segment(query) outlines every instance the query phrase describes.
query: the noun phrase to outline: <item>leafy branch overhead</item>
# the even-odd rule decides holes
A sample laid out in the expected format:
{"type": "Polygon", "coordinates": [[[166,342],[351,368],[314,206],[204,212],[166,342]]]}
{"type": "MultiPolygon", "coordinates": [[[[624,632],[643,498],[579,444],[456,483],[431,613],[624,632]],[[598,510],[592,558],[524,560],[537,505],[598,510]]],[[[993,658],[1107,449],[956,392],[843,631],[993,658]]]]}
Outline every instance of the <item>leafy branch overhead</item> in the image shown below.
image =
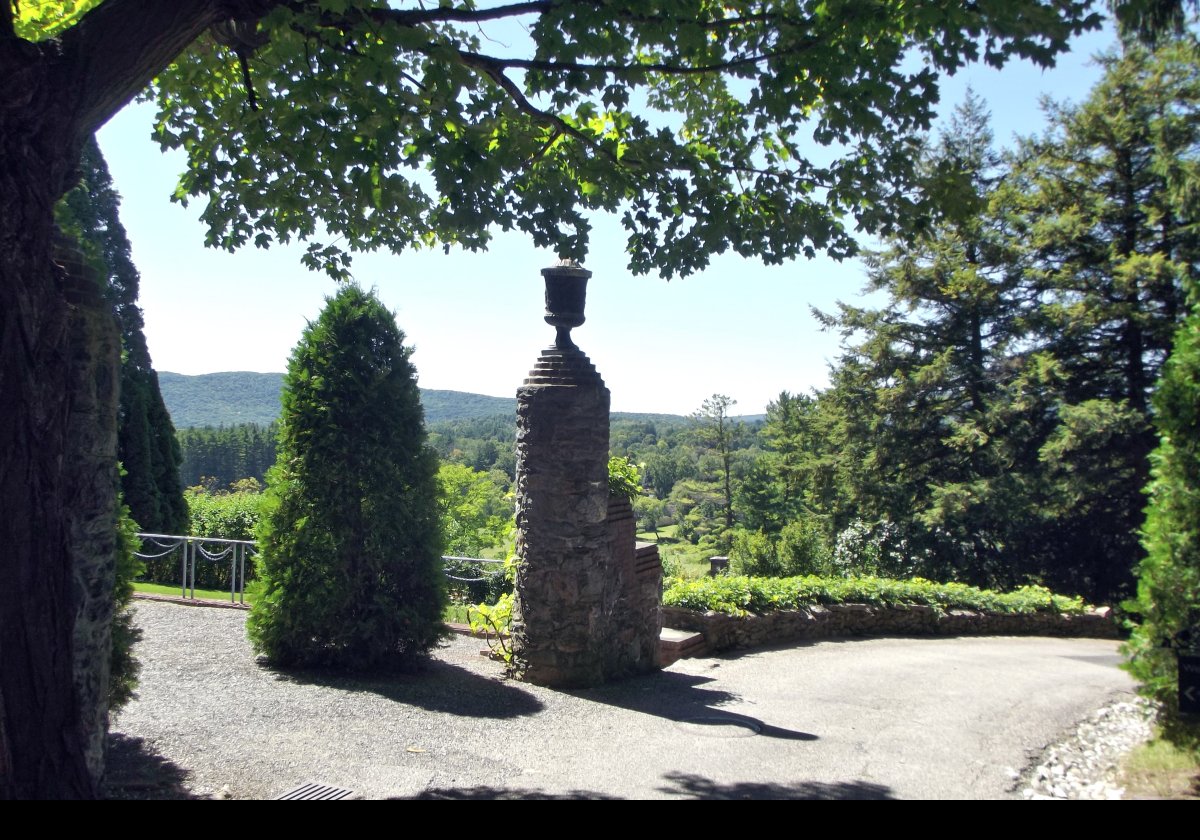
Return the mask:
{"type": "Polygon", "coordinates": [[[543,0],[479,8],[465,1],[426,8],[344,0],[255,4],[266,13],[239,26],[248,33],[235,48],[204,35],[154,85],[161,112],[156,132],[162,144],[187,150],[190,163],[175,197],[204,199],[209,244],[227,249],[298,239],[309,242],[307,262],[338,276],[348,270],[350,251],[442,245],[485,247],[493,230],[519,229],[565,256],[582,258],[588,249],[588,211],[618,211],[626,230],[632,270],[670,275],[692,273],[726,249],[774,263],[823,250],[838,258],[855,252],[852,227],[884,232],[929,215],[931,204],[910,189],[918,134],[928,128],[938,96],[937,75],[978,59],[997,66],[1016,55],[1048,65],[1074,34],[1099,24],[1085,2],[898,3],[671,0],[543,0]]]}

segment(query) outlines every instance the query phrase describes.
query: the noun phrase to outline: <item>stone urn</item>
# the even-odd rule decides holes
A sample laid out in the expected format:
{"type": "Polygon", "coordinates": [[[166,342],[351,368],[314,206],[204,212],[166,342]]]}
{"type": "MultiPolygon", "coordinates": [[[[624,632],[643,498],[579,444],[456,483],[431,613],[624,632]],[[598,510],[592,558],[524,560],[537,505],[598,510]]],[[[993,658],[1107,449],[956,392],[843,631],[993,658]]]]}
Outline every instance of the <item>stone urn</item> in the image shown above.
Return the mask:
{"type": "Polygon", "coordinates": [[[570,329],[583,325],[587,283],[592,273],[570,260],[564,260],[556,265],[542,269],[545,284],[546,322],[556,328],[555,348],[564,350],[576,348],[570,337],[570,329]]]}

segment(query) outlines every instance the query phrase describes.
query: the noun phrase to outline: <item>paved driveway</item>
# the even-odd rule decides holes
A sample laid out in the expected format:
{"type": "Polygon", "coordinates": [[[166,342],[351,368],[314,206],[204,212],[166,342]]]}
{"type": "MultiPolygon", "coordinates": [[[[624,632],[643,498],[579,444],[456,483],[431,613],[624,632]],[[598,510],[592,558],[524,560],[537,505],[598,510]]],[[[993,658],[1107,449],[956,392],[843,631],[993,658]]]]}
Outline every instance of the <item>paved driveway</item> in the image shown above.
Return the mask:
{"type": "Polygon", "coordinates": [[[363,797],[880,798],[1000,798],[1012,796],[1013,775],[1090,711],[1133,690],[1112,641],[1037,638],[886,639],[826,641],[718,657],[680,661],[663,672],[596,689],[561,692],[505,681],[499,666],[480,655],[481,642],[459,636],[438,652],[436,662],[423,674],[382,681],[278,674],[257,666],[244,637],[244,613],[143,602],[136,608],[146,636],[139,650],[144,666],[140,697],[116,720],[117,753],[148,752],[192,790],[241,798],[269,798],[309,780],[351,789],[363,797]]]}

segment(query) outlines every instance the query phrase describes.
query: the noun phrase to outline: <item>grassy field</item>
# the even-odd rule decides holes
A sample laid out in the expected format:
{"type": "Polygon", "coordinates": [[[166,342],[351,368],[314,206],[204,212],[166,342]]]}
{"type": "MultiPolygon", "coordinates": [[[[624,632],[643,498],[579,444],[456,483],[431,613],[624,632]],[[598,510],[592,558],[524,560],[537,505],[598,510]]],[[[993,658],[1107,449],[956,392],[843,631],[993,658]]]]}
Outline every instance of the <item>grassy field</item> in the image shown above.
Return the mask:
{"type": "MultiPolygon", "coordinates": [[[[134,586],[135,592],[178,597],[182,594],[179,586],[149,583],[135,582],[134,586]]],[[[449,623],[469,624],[468,605],[448,605],[443,615],[443,620],[449,623]]],[[[194,595],[198,599],[230,601],[230,593],[226,591],[210,590],[197,588],[194,595]]],[[[245,597],[245,602],[248,606],[252,603],[251,594],[252,590],[248,590],[245,597]]],[[[192,590],[188,590],[189,597],[192,590]]]]}
{"type": "MultiPolygon", "coordinates": [[[[181,587],[176,585],[165,585],[150,583],[135,582],[133,585],[135,592],[179,597],[181,593],[181,587]]],[[[221,591],[196,588],[193,593],[197,599],[221,600],[230,601],[230,594],[228,590],[221,591]]],[[[188,597],[192,595],[192,590],[188,589],[188,597]]],[[[245,603],[249,603],[248,597],[245,603]]]]}
{"type": "Polygon", "coordinates": [[[1200,753],[1186,750],[1160,739],[1155,739],[1133,750],[1123,762],[1120,783],[1125,789],[1125,799],[1172,799],[1195,800],[1200,799],[1200,753]]]}

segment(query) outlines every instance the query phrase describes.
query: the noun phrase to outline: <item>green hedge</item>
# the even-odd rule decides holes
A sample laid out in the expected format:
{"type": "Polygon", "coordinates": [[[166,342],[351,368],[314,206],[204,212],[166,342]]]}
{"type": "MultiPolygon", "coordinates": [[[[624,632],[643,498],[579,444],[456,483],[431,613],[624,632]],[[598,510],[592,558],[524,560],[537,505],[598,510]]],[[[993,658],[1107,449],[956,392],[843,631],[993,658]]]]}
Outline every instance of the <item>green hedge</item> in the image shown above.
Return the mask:
{"type": "Polygon", "coordinates": [[[1005,614],[1027,614],[1043,611],[1078,614],[1086,610],[1081,598],[1056,595],[1041,586],[1026,586],[1005,594],[957,583],[936,583],[921,579],[897,580],[876,577],[836,578],[809,576],[778,578],[720,576],[694,580],[670,579],[663,596],[664,606],[723,613],[732,616],[792,609],[818,604],[860,603],[876,605],[925,605],[942,609],[970,609],[1005,614]]]}

